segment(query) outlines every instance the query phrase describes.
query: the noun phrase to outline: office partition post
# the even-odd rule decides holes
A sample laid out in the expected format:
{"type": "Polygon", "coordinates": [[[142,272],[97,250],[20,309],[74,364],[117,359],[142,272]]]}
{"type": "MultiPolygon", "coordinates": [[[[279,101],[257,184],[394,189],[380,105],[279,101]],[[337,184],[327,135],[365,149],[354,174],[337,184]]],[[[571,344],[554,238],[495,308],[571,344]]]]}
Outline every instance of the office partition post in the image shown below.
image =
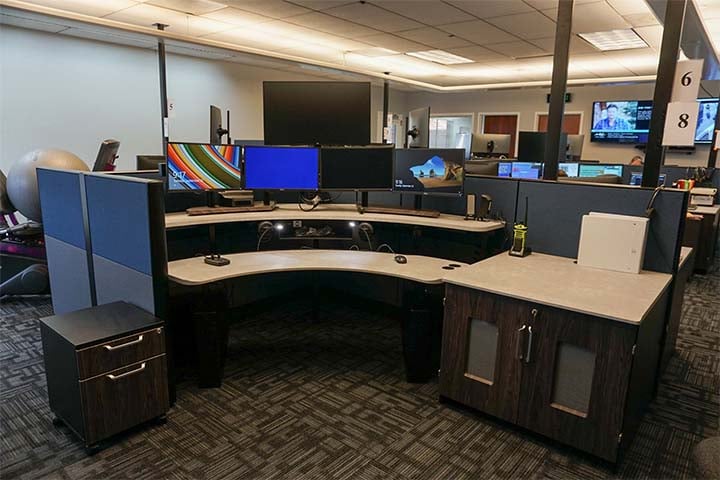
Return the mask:
{"type": "Polygon", "coordinates": [[[385,78],[383,88],[383,101],[382,134],[381,132],[382,143],[389,143],[386,135],[388,124],[387,120],[389,107],[389,81],[385,78]]]}
{"type": "Polygon", "coordinates": [[[565,96],[567,83],[569,56],[569,49],[572,27],[572,15],[574,0],[559,0],[555,40],[551,92],[547,131],[548,135],[545,147],[545,153],[543,179],[556,180],[560,155],[566,152],[560,152],[561,136],[563,124],[565,96]]]}
{"type": "MultiPolygon", "coordinates": [[[[166,59],[164,39],[163,37],[158,37],[158,52],[159,74],[160,94],[161,114],[162,120],[161,124],[163,141],[163,153],[166,158],[167,155],[167,143],[169,140],[169,126],[167,94],[166,71],[166,59]]],[[[168,25],[159,23],[155,23],[155,25],[159,31],[163,31],[168,25]]]]}
{"type": "Polygon", "coordinates": [[[687,0],[673,0],[666,3],[663,34],[653,101],[653,106],[643,171],[642,186],[653,188],[657,187],[661,167],[664,162],[665,148],[662,144],[667,108],[671,98],[678,55],[687,0]]]}
{"type": "MultiPolygon", "coordinates": [[[[716,114],[715,123],[715,129],[713,135],[712,142],[710,146],[707,168],[715,168],[717,164],[717,155],[718,151],[716,146],[718,139],[718,132],[720,129],[720,115],[716,114]]],[[[718,103],[720,106],[720,95],[719,93],[718,103]]]]}

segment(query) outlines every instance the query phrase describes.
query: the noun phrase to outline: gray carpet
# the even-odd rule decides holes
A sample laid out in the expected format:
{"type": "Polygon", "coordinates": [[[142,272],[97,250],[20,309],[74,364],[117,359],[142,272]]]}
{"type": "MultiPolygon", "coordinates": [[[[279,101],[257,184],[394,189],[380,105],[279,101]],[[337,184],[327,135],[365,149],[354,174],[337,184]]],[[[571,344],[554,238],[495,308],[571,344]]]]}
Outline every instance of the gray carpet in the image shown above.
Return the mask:
{"type": "Polygon", "coordinates": [[[317,319],[313,317],[308,303],[299,299],[250,316],[233,327],[225,383],[221,389],[198,389],[190,377],[179,385],[177,402],[164,425],[149,425],[118,438],[110,447],[89,458],[67,429],[53,427],[47,400],[38,318],[52,313],[48,297],[11,298],[0,304],[0,478],[114,478],[371,479],[620,478],[689,478],[692,447],[704,437],[717,435],[720,406],[720,275],[695,276],[688,287],[676,354],[662,379],[657,398],[652,404],[633,443],[617,473],[572,450],[519,431],[472,412],[438,403],[437,382],[417,386],[404,382],[398,323],[379,314],[337,304],[326,304],[317,319]]]}

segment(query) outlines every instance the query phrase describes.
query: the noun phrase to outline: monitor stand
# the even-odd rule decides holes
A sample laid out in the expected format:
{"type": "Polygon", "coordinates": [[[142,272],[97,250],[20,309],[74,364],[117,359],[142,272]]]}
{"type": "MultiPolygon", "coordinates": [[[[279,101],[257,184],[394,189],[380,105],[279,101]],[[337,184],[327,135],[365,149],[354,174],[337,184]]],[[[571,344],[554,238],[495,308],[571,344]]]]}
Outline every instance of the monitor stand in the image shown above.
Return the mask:
{"type": "Polygon", "coordinates": [[[205,256],[204,263],[214,266],[224,266],[230,264],[230,260],[221,256],[220,254],[216,253],[217,251],[216,236],[215,225],[211,224],[209,227],[209,233],[210,255],[205,256]]]}
{"type": "Polygon", "coordinates": [[[415,196],[414,205],[414,209],[395,208],[385,207],[372,207],[368,206],[368,192],[361,192],[361,204],[357,206],[358,212],[362,214],[365,213],[388,214],[414,216],[418,217],[435,218],[440,217],[440,212],[432,210],[422,210],[422,198],[419,194],[415,196]]]}
{"type": "Polygon", "coordinates": [[[193,207],[186,209],[186,213],[191,216],[218,214],[233,213],[258,212],[271,211],[275,209],[277,205],[274,201],[270,201],[269,193],[264,192],[264,200],[262,204],[257,204],[241,206],[235,206],[227,207],[218,205],[218,194],[214,191],[206,191],[206,206],[198,207],[193,207]]]}

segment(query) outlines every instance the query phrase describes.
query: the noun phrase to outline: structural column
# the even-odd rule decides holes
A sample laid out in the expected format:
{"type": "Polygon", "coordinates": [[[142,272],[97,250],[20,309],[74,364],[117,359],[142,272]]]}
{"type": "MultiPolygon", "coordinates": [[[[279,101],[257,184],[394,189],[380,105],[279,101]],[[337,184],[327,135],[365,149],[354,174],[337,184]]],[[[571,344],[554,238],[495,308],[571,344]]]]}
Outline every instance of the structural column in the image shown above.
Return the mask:
{"type": "MultiPolygon", "coordinates": [[[[712,145],[711,143],[709,154],[707,166],[709,168],[715,168],[717,164],[717,158],[718,152],[715,148],[716,142],[717,142],[718,130],[720,130],[720,115],[716,115],[715,129],[712,140],[712,145]]],[[[718,103],[720,106],[720,96],[719,94],[718,103]]]]}
{"type": "Polygon", "coordinates": [[[543,179],[557,180],[559,158],[561,154],[561,138],[564,116],[565,97],[567,82],[570,43],[572,26],[572,16],[574,0],[559,0],[553,62],[553,69],[550,102],[544,160],[544,168],[543,179]]]}
{"type": "Polygon", "coordinates": [[[382,130],[381,136],[382,140],[382,143],[388,143],[388,139],[386,137],[386,133],[388,125],[387,116],[388,118],[389,102],[389,81],[385,78],[383,88],[383,107],[382,130]]]}
{"type": "MultiPolygon", "coordinates": [[[[163,141],[163,152],[165,156],[167,155],[166,148],[169,139],[168,110],[166,74],[166,57],[164,39],[163,37],[158,37],[158,51],[159,73],[160,93],[161,115],[161,129],[163,141]]],[[[157,23],[155,25],[159,31],[163,31],[168,25],[157,23]]]]}

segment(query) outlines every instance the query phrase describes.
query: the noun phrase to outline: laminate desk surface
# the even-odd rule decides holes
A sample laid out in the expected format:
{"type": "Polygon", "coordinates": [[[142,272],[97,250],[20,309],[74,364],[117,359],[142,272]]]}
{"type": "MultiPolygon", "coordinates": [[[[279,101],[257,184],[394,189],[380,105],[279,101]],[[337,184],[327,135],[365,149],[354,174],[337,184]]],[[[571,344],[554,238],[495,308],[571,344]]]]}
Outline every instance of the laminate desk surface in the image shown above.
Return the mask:
{"type": "Polygon", "coordinates": [[[238,277],[270,273],[300,271],[343,271],[376,274],[400,278],[427,284],[442,284],[445,275],[457,270],[448,270],[441,268],[450,264],[462,265],[459,269],[468,268],[466,264],[437,258],[413,255],[406,255],[407,263],[399,264],[394,259],[395,254],[389,253],[341,250],[280,250],[278,251],[253,252],[224,255],[232,262],[227,266],[217,267],[205,264],[203,257],[197,257],[169,262],[168,267],[168,275],[171,280],[184,285],[201,285],[238,277]]]}
{"type": "Polygon", "coordinates": [[[715,205],[711,206],[698,206],[694,209],[688,211],[688,213],[695,214],[700,214],[715,215],[720,212],[720,205],[715,205]]]}
{"type": "Polygon", "coordinates": [[[579,266],[570,258],[534,253],[525,258],[511,257],[506,252],[461,269],[448,272],[445,276],[445,282],[590,315],[631,324],[639,324],[645,317],[670,283],[672,275],[657,272],[643,271],[639,274],[625,273],[579,266]]]}
{"type": "Polygon", "coordinates": [[[483,221],[465,220],[462,216],[443,214],[436,218],[432,218],[404,215],[369,213],[359,213],[355,205],[341,204],[326,206],[322,205],[311,211],[301,211],[297,204],[280,204],[274,211],[233,213],[206,215],[190,216],[183,212],[165,214],[166,229],[170,229],[222,223],[263,221],[316,220],[336,221],[377,222],[422,226],[481,233],[502,229],[505,224],[500,221],[483,221]]]}

